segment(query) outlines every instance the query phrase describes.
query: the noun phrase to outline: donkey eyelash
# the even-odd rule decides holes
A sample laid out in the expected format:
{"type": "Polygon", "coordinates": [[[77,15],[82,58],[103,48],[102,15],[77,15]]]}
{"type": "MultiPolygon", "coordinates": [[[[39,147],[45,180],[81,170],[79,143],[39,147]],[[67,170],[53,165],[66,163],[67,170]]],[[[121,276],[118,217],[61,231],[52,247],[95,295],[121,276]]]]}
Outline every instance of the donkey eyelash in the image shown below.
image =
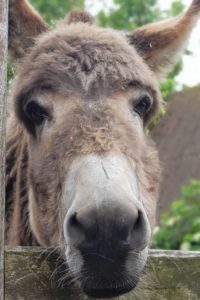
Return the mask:
{"type": "Polygon", "coordinates": [[[141,119],[144,119],[146,115],[150,112],[153,102],[150,96],[148,95],[143,95],[137,102],[133,104],[133,111],[139,115],[141,119]]]}
{"type": "Polygon", "coordinates": [[[50,116],[49,115],[45,108],[44,108],[40,105],[34,100],[30,100],[26,105],[24,110],[27,117],[27,118],[37,126],[40,126],[44,121],[46,119],[50,116]]]}

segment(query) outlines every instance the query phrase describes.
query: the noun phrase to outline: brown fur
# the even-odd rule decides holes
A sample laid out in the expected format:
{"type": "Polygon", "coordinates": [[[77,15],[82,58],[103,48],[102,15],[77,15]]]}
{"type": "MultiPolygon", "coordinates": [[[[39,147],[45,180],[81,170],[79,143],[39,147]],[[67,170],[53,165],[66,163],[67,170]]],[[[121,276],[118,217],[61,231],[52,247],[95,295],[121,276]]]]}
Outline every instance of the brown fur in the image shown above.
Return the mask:
{"type": "MultiPolygon", "coordinates": [[[[7,184],[6,217],[6,240],[8,244],[59,246],[63,244],[63,235],[62,231],[63,215],[60,201],[63,190],[63,182],[71,163],[75,158],[85,154],[96,153],[101,155],[111,151],[115,153],[123,153],[136,170],[140,188],[145,196],[144,206],[152,227],[154,226],[156,205],[160,175],[159,163],[156,150],[131,112],[132,105],[145,90],[153,97],[153,104],[151,110],[144,121],[144,125],[157,110],[160,102],[160,95],[155,78],[159,68],[155,62],[155,57],[160,53],[166,53],[162,40],[168,38],[168,43],[173,44],[175,37],[179,36],[181,42],[180,22],[174,31],[166,24],[163,31],[154,30],[154,26],[134,33],[129,38],[132,44],[136,45],[136,49],[128,43],[127,39],[111,29],[102,29],[88,23],[90,19],[86,14],[72,15],[68,18],[69,25],[64,21],[54,30],[48,32],[47,27],[39,16],[23,0],[19,1],[19,6],[12,0],[10,12],[10,24],[24,24],[24,31],[10,31],[10,49],[14,58],[23,58],[13,91],[14,112],[9,118],[7,134],[7,167],[6,180],[7,184]],[[28,120],[24,112],[24,108],[27,101],[34,98],[50,112],[51,117],[45,128],[40,131],[28,120]],[[148,44],[153,36],[153,50],[148,48],[148,44]],[[34,43],[33,38],[45,31],[34,43]],[[24,55],[29,47],[29,54],[24,55]],[[87,23],[76,22],[78,21],[87,21],[87,23]]],[[[189,14],[185,14],[185,20],[193,17],[192,8],[189,14]]],[[[168,65],[168,59],[163,61],[162,65],[168,65]]],[[[193,1],[196,6],[200,2],[193,1]]],[[[186,28],[189,22],[184,22],[186,28]]],[[[185,35],[184,30],[182,40],[185,35]]]]}
{"type": "MultiPolygon", "coordinates": [[[[124,96],[124,89],[145,89],[151,93],[155,100],[151,113],[155,112],[159,104],[159,93],[155,82],[150,71],[146,69],[137,53],[117,34],[111,30],[100,29],[94,26],[83,24],[72,24],[66,31],[63,25],[58,29],[45,35],[38,40],[30,55],[25,60],[16,83],[14,98],[17,115],[27,128],[33,137],[28,138],[26,132],[18,125],[22,135],[20,141],[18,157],[19,161],[18,178],[22,177],[22,166],[21,161],[27,151],[26,144],[30,142],[30,148],[34,141],[35,131],[24,117],[23,109],[26,101],[36,93],[46,95],[43,103],[47,108],[52,106],[60,111],[50,139],[45,140],[38,145],[40,149],[35,158],[33,148],[29,162],[28,176],[35,198],[38,202],[37,207],[32,202],[32,207],[37,218],[34,231],[40,244],[50,246],[60,245],[58,217],[55,213],[59,207],[59,200],[57,206],[53,205],[55,198],[59,198],[67,169],[63,169],[63,163],[67,168],[70,161],[76,156],[91,153],[97,153],[101,154],[112,150],[123,153],[131,160],[138,161],[138,175],[148,191],[152,194],[151,200],[156,199],[158,176],[158,165],[156,153],[153,147],[147,145],[143,133],[139,145],[137,133],[132,130],[132,123],[126,120],[127,116],[120,115],[120,108],[123,104],[120,99],[119,92],[124,96]],[[49,202],[43,203],[42,198],[47,198],[49,202]],[[44,224],[38,225],[42,219],[44,224]],[[84,33],[79,33],[84,27],[84,33]],[[89,113],[92,117],[87,119],[89,113]],[[64,112],[67,117],[62,117],[64,112]],[[115,108],[119,105],[119,111],[115,108]],[[49,234],[47,231],[44,227],[49,229],[49,234]],[[35,168],[39,164],[39,169],[35,168]],[[113,68],[113,59],[115,64],[113,68]]],[[[21,199],[20,195],[21,187],[20,183],[16,181],[16,185],[14,209],[15,214],[11,222],[9,242],[21,243],[23,233],[21,221],[21,199]]],[[[148,209],[153,224],[155,201],[148,209]]],[[[133,94],[129,90],[131,100],[133,94]]]]}
{"type": "Polygon", "coordinates": [[[67,22],[68,24],[75,23],[79,23],[79,22],[83,23],[87,23],[91,24],[93,23],[93,19],[91,15],[89,13],[77,10],[72,10],[74,11],[71,11],[67,17],[66,16],[67,22]]]}

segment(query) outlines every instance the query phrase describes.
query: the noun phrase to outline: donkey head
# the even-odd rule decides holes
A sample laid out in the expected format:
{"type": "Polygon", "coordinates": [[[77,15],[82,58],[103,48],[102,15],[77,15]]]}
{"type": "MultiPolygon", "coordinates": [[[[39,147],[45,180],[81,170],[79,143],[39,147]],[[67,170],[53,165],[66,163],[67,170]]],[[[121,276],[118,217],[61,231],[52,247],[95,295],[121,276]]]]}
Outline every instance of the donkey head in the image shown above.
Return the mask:
{"type": "Polygon", "coordinates": [[[174,64],[197,19],[200,9],[200,0],[195,0],[187,12],[181,16],[167,21],[145,26],[126,35],[110,29],[103,29],[92,25],[90,17],[85,13],[73,13],[59,24],[54,30],[50,30],[39,15],[31,8],[25,0],[10,0],[10,39],[9,44],[11,57],[21,62],[13,93],[16,117],[20,121],[27,139],[29,162],[29,204],[31,228],[40,245],[55,247],[60,246],[72,274],[86,294],[93,297],[114,297],[129,291],[135,287],[146,262],[148,249],[154,224],[160,173],[158,158],[153,144],[144,133],[144,129],[150,117],[156,113],[161,102],[157,82],[174,64]]]}

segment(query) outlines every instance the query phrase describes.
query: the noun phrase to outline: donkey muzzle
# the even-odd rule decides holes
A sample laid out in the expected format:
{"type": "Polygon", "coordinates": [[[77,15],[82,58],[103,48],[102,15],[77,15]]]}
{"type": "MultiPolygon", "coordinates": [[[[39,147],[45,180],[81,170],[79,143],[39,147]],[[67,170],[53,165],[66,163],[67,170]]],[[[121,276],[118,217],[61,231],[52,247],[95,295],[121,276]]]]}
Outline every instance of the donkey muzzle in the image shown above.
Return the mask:
{"type": "MultiPolygon", "coordinates": [[[[72,188],[69,195],[72,195],[65,219],[64,224],[64,233],[67,246],[66,255],[69,266],[75,277],[79,278],[80,285],[87,295],[98,298],[113,297],[128,292],[136,286],[140,274],[146,261],[147,255],[147,248],[149,243],[151,232],[148,219],[142,203],[139,201],[140,197],[136,177],[134,171],[130,166],[124,157],[109,156],[105,157],[88,156],[83,159],[76,161],[72,166],[70,178],[68,178],[72,188]]],[[[70,189],[67,186],[66,191],[70,189]]]]}

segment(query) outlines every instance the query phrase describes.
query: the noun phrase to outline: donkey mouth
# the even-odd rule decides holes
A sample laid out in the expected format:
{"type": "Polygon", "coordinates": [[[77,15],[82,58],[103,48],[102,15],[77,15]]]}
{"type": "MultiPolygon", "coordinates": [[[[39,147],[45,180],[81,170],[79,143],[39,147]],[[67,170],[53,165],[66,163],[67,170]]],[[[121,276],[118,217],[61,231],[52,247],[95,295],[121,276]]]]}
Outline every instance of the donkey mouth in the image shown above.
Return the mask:
{"type": "Polygon", "coordinates": [[[120,296],[125,294],[129,292],[135,288],[137,284],[137,283],[135,280],[134,283],[130,284],[129,282],[127,285],[125,283],[123,286],[114,288],[113,287],[109,288],[90,288],[84,287],[84,289],[83,290],[86,295],[92,298],[112,298],[120,296]]]}
{"type": "MultiPolygon", "coordinates": [[[[91,275],[88,279],[84,278],[83,281],[80,281],[81,287],[84,293],[88,296],[93,299],[96,298],[113,298],[118,297],[127,293],[134,289],[137,285],[139,281],[139,274],[131,275],[128,276],[119,271],[119,272],[118,276],[112,279],[109,279],[109,273],[104,276],[92,274],[91,275]]],[[[110,275],[112,278],[112,273],[110,275]]]]}

